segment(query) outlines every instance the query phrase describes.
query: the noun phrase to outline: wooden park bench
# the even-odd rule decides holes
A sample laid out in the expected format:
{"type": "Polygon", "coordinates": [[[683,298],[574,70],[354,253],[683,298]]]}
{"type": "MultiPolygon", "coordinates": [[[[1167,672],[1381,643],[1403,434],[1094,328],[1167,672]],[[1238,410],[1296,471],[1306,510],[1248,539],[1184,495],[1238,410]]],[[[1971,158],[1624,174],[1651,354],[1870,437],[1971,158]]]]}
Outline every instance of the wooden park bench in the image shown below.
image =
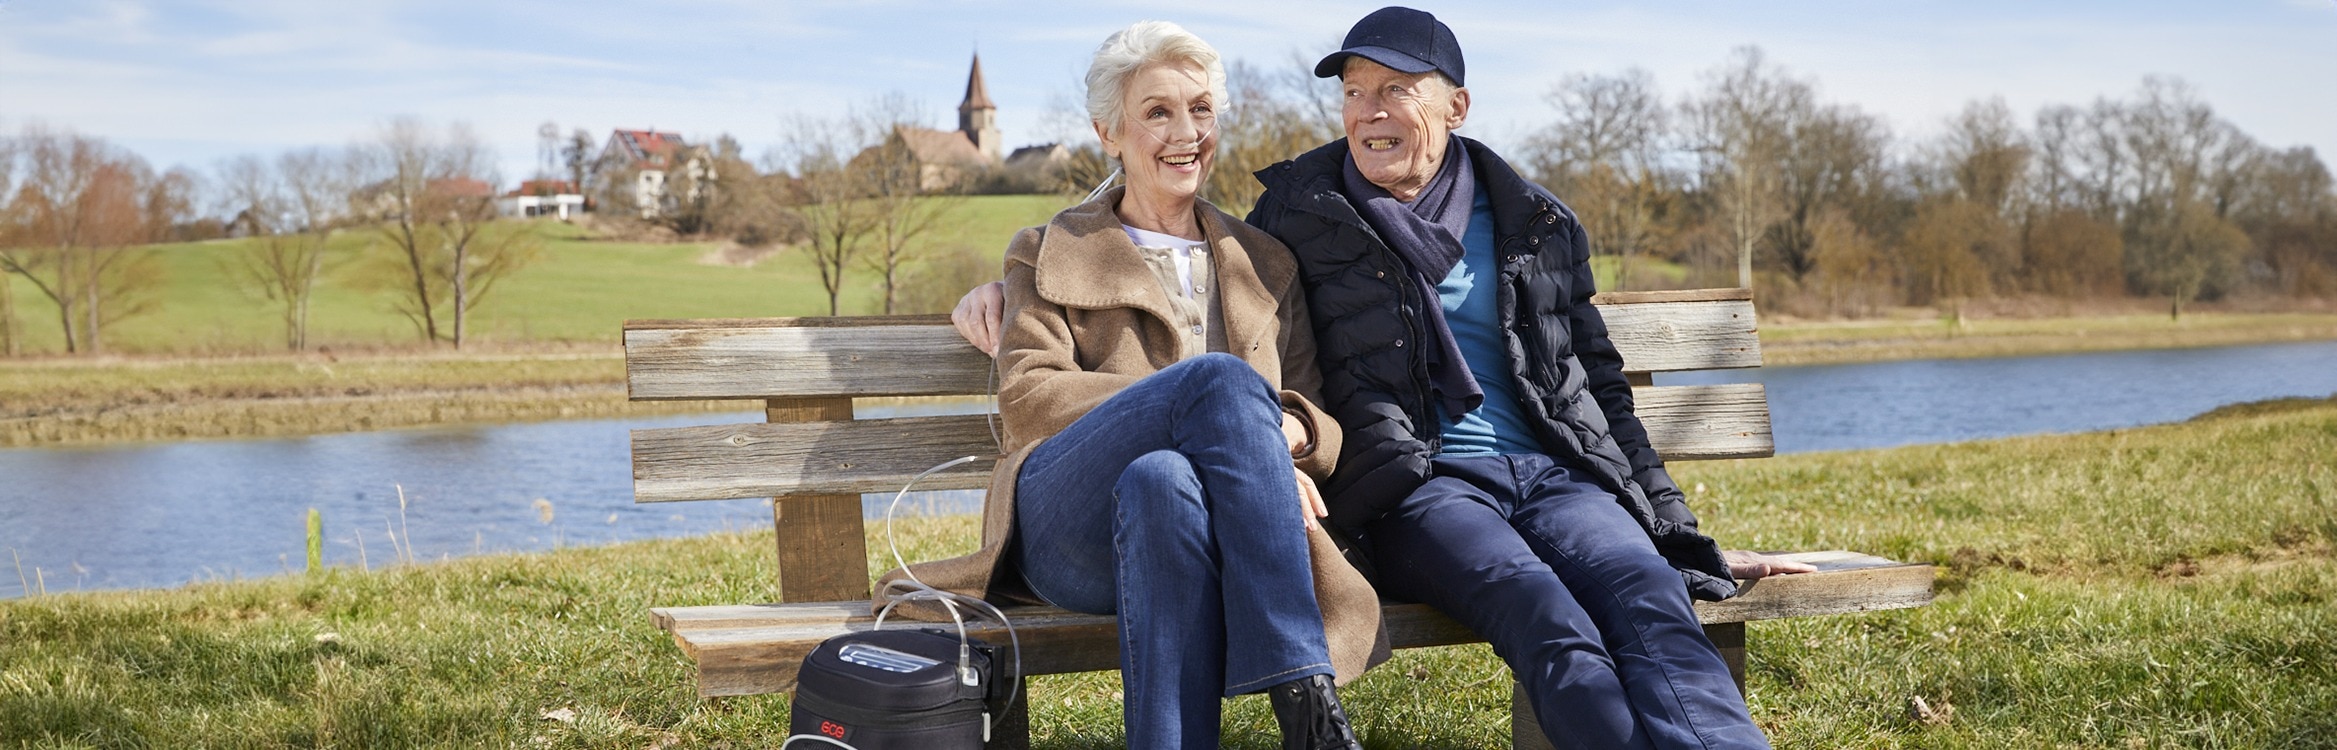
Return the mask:
{"type": "MultiPolygon", "coordinates": [[[[919,472],[960,455],[986,458],[925,478],[917,490],[986,489],[997,449],[986,415],[855,419],[854,398],[988,395],[993,387],[991,360],[961,340],[942,316],[629,321],[624,332],[630,397],[635,400],[753,399],[765,402],[765,423],[635,430],[632,465],[638,503],[772,497],[778,558],[777,603],[655,608],[651,616],[696,663],[698,691],[704,696],[764,694],[790,690],[800,661],[814,646],[833,635],[870,627],[870,580],[861,493],[894,493],[919,472]]],[[[1753,304],[1744,289],[1601,294],[1596,300],[1625,361],[1641,419],[1667,462],[1770,456],[1773,450],[1765,391],[1760,384],[1652,386],[1650,373],[1758,367],[1761,362],[1753,304]]],[[[1743,688],[1746,622],[1922,606],[1932,599],[1933,569],[1843,550],[1792,554],[1821,572],[1757,580],[1733,600],[1697,603],[1696,610],[1743,688]]],[[[1117,669],[1115,619],[1037,607],[1007,609],[1019,633],[1026,676],[1117,669]]],[[[1394,647],[1408,648],[1480,642],[1474,633],[1423,604],[1389,604],[1383,610],[1394,647]]],[[[1002,721],[995,747],[1028,746],[1027,700],[1002,721]]],[[[1513,731],[1518,747],[1547,747],[1522,700],[1513,700],[1513,731]]],[[[975,635],[1003,646],[1006,634],[986,625],[975,635]]]]}

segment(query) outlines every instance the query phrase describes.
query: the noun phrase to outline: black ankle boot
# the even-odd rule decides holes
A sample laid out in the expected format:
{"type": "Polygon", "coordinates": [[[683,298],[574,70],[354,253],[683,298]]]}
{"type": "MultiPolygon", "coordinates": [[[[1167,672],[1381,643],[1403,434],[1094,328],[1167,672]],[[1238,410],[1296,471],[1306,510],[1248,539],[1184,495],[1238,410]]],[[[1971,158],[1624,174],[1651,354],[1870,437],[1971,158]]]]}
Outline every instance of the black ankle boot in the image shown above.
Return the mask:
{"type": "Polygon", "coordinates": [[[1362,750],[1337,697],[1332,677],[1318,675],[1276,685],[1269,690],[1270,700],[1282,732],[1284,750],[1362,750]]]}

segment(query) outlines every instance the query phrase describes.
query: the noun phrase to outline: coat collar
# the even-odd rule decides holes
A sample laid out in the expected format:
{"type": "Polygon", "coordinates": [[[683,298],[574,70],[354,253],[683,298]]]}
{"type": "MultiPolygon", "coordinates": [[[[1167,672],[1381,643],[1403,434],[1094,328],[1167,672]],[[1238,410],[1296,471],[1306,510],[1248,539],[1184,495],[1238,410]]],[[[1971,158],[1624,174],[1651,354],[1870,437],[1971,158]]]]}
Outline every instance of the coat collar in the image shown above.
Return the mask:
{"type": "MultiPolygon", "coordinates": [[[[1096,199],[1059,212],[1050,222],[1035,259],[1036,285],[1040,297],[1060,306],[1078,309],[1133,308],[1147,312],[1165,323],[1176,320],[1167,294],[1124,231],[1115,210],[1126,188],[1115,188],[1096,199]]],[[[1267,285],[1285,283],[1296,268],[1287,260],[1270,255],[1255,259],[1237,237],[1247,227],[1205,201],[1195,200],[1195,217],[1207,244],[1218,289],[1214,296],[1221,308],[1229,343],[1254,343],[1276,319],[1276,298],[1267,285]]]]}

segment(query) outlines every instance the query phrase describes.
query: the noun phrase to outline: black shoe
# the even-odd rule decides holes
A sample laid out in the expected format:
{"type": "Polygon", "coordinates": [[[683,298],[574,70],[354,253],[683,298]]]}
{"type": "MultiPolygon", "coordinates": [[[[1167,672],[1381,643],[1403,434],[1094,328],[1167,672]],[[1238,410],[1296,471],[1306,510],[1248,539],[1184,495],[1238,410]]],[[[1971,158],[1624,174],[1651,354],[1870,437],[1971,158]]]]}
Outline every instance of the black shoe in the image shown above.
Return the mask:
{"type": "Polygon", "coordinates": [[[1361,746],[1337,697],[1332,678],[1323,674],[1276,685],[1269,690],[1270,700],[1282,732],[1284,750],[1361,750],[1361,746]]]}

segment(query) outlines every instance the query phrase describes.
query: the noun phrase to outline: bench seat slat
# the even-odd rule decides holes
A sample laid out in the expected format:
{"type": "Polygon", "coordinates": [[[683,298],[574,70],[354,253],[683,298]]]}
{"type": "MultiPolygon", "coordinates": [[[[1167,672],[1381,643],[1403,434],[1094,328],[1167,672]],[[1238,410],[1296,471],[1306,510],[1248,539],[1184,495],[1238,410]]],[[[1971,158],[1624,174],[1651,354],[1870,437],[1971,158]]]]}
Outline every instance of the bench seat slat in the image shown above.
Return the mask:
{"type": "MultiPolygon", "coordinates": [[[[880,318],[783,318],[679,321],[629,321],[624,332],[630,397],[634,400],[749,399],[845,396],[919,396],[988,394],[994,387],[991,360],[964,342],[949,325],[945,315],[880,318]]],[[[1611,297],[1598,307],[1630,372],[1661,372],[1756,367],[1761,364],[1753,304],[1732,294],[1649,293],[1611,297]]]]}
{"type": "MultiPolygon", "coordinates": [[[[844,632],[869,629],[873,619],[865,602],[659,608],[652,616],[698,664],[700,693],[707,696],[770,693],[791,689],[797,662],[821,641],[844,632]]],[[[1713,624],[1915,607],[1930,603],[1934,568],[1849,552],[1829,551],[1785,554],[1823,568],[1819,573],[1773,577],[1750,582],[1744,594],[1725,602],[1698,602],[1696,608],[1700,621],[1713,624]]],[[[1118,665],[1114,618],[1039,607],[1010,609],[1024,646],[1024,670],[1031,675],[1111,669],[1118,665]]],[[[1474,633],[1423,604],[1394,604],[1383,608],[1394,648],[1405,648],[1479,642],[1474,633]]],[[[1008,641],[1004,630],[988,622],[968,628],[977,637],[998,645],[1008,641]]]]}
{"type": "MultiPolygon", "coordinates": [[[[916,487],[921,490],[974,489],[987,487],[996,449],[988,416],[981,415],[797,423],[764,423],[633,430],[633,464],[637,502],[784,497],[793,495],[892,492],[942,459],[970,455],[986,458],[929,476],[916,487]]],[[[1773,453],[1764,389],[1759,383],[1716,385],[1636,388],[1637,411],[1659,453],[1671,461],[1763,457],[1773,453]]]]}

